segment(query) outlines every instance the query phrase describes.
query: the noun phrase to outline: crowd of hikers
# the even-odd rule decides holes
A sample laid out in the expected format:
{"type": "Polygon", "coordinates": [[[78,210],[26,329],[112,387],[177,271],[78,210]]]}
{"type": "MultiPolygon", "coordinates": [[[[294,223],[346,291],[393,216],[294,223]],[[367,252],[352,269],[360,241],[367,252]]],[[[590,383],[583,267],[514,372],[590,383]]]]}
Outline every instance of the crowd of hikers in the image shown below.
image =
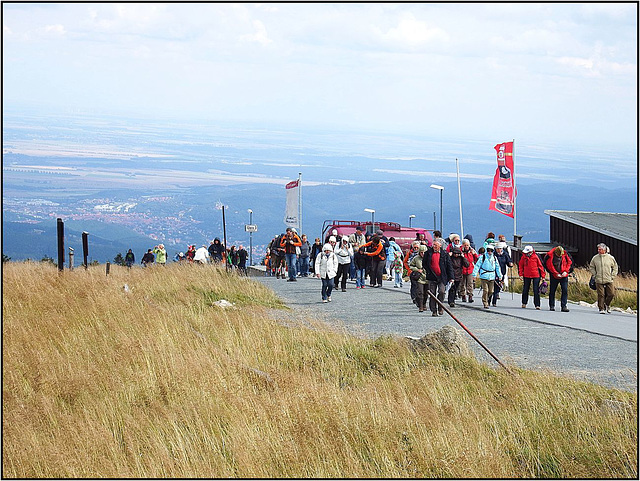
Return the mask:
{"type": "MultiPolygon", "coordinates": [[[[176,253],[172,260],[177,263],[198,264],[214,264],[225,265],[241,274],[247,275],[247,263],[248,253],[242,244],[237,247],[234,245],[227,249],[218,237],[211,241],[209,246],[203,245],[196,249],[196,245],[192,244],[188,244],[186,252],[180,252],[176,253]]],[[[158,265],[162,266],[166,265],[168,258],[167,252],[163,244],[158,244],[153,248],[148,249],[142,258],[141,263],[142,267],[148,267],[154,265],[158,265]]],[[[135,263],[135,256],[130,248],[124,258],[124,262],[127,267],[132,267],[135,263]]]]}
{"type": "MultiPolygon", "coordinates": [[[[524,246],[517,266],[512,260],[511,247],[507,245],[505,236],[489,232],[477,250],[472,235],[460,236],[454,233],[443,239],[441,231],[433,230],[433,239],[428,241],[423,234],[418,234],[407,250],[403,251],[392,236],[387,238],[382,230],[366,234],[361,227],[356,227],[353,234],[340,236],[335,229],[329,232],[322,243],[319,237],[310,245],[306,235],[298,235],[295,228],[287,228],[285,233],[274,236],[268,246],[265,261],[267,275],[295,282],[297,277],[315,276],[322,280],[321,295],[323,302],[330,302],[333,288],[346,292],[347,279],[355,281],[355,289],[364,289],[367,283],[370,288],[380,288],[385,277],[396,288],[402,287],[404,282],[410,282],[411,299],[420,312],[428,311],[435,317],[443,315],[443,304],[456,308],[456,302],[473,303],[475,286],[478,279],[482,292],[481,301],[485,309],[496,307],[501,293],[509,283],[508,268],[514,268],[523,282],[522,308],[527,308],[531,291],[535,309],[541,309],[541,294],[549,294],[549,310],[555,311],[556,291],[560,287],[560,312],[568,312],[568,278],[574,268],[573,259],[563,247],[558,245],[542,255],[538,254],[531,245],[524,246]],[[548,272],[549,282],[545,281],[548,272]]],[[[615,291],[613,283],[619,267],[605,244],[598,244],[598,253],[592,259],[589,266],[592,276],[592,288],[597,289],[599,311],[603,314],[609,313],[615,291]]]]}

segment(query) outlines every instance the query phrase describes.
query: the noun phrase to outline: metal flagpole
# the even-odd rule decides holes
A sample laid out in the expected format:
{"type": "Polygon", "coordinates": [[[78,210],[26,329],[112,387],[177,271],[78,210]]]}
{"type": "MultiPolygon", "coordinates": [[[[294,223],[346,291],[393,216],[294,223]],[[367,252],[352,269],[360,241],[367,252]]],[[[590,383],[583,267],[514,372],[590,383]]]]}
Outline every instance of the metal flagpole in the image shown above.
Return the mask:
{"type": "Polygon", "coordinates": [[[299,198],[298,201],[298,218],[299,236],[301,237],[303,232],[302,215],[302,191],[301,178],[302,174],[300,173],[299,172],[298,185],[299,198]]]}
{"type": "Polygon", "coordinates": [[[462,240],[464,238],[463,223],[462,207],[461,198],[461,191],[460,178],[459,165],[458,158],[456,158],[457,179],[458,185],[459,200],[460,222],[461,233],[460,234],[462,240]]]}
{"type": "Polygon", "coordinates": [[[513,201],[514,217],[513,215],[514,223],[514,240],[517,233],[516,226],[516,218],[517,214],[516,207],[516,190],[515,159],[515,139],[513,139],[512,150],[512,158],[513,170],[512,174],[513,186],[513,201]]]}

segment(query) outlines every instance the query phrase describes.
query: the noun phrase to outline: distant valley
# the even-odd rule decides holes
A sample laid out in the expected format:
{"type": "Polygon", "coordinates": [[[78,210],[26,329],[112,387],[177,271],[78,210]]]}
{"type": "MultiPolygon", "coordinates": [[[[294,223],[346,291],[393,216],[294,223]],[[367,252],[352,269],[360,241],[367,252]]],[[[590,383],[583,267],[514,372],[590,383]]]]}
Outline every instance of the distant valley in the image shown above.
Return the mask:
{"type": "MultiPolygon", "coordinates": [[[[302,173],[303,230],[311,240],[319,235],[324,219],[370,221],[364,208],[376,209],[375,220],[408,224],[409,215],[415,215],[411,225],[433,229],[435,211],[439,227],[439,194],[428,186],[435,181],[445,187],[443,199],[444,233],[460,232],[455,157],[460,159],[464,230],[480,241],[489,229],[513,237],[513,220],[488,209],[495,158],[492,142],[453,140],[449,142],[412,136],[355,132],[307,132],[291,129],[268,129],[256,126],[221,126],[210,125],[176,126],[111,119],[69,118],[60,120],[6,116],[3,135],[3,253],[14,260],[56,257],[56,217],[64,218],[67,244],[81,254],[80,233],[90,232],[90,260],[109,261],[131,247],[139,260],[145,250],[162,241],[172,256],[190,243],[202,245],[223,234],[221,204],[225,206],[228,245],[249,245],[249,234],[244,231],[250,208],[259,231],[253,234],[254,262],[259,261],[268,240],[284,230],[285,183],[302,173]]],[[[592,151],[580,148],[565,151],[549,146],[528,146],[522,143],[516,162],[518,197],[517,231],[528,241],[547,241],[549,221],[544,209],[637,212],[637,170],[634,152],[592,151]]]]}

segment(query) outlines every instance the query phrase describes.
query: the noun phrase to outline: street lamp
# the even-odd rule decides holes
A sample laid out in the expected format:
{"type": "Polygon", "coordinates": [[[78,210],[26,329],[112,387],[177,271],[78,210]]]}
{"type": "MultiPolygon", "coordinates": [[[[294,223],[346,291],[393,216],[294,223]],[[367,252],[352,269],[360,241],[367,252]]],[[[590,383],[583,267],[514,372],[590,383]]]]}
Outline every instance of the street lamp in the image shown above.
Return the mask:
{"type": "Polygon", "coordinates": [[[443,226],[443,195],[444,187],[439,185],[433,184],[432,183],[429,187],[438,190],[440,190],[440,230],[442,234],[443,235],[444,235],[443,226]]]}
{"type": "Polygon", "coordinates": [[[410,215],[409,218],[409,227],[411,228],[412,219],[416,217],[415,215],[410,215]]]}
{"type": "MultiPolygon", "coordinates": [[[[252,235],[253,231],[250,231],[250,253],[249,251],[250,257],[250,266],[252,266],[253,265],[252,260],[252,235]]],[[[249,224],[252,225],[252,216],[253,212],[252,209],[248,209],[248,213],[250,214],[250,219],[249,224]]]]}
{"type": "Polygon", "coordinates": [[[373,209],[365,208],[364,211],[367,212],[371,213],[372,217],[372,234],[375,230],[375,210],[373,209]]]}

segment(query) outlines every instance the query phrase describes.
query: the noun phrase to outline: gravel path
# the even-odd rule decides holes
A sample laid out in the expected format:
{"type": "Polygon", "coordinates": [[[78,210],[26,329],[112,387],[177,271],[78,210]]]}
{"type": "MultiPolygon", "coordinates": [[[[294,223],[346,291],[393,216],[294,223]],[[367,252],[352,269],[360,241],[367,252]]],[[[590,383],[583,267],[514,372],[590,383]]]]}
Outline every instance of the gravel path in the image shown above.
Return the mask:
{"type": "MultiPolygon", "coordinates": [[[[571,313],[565,313],[548,311],[547,299],[542,300],[543,310],[535,311],[530,303],[528,309],[521,309],[519,295],[515,293],[513,301],[510,293],[503,293],[496,309],[483,310],[480,297],[474,304],[465,304],[451,309],[455,316],[503,362],[532,370],[544,370],[637,393],[637,316],[621,313],[599,316],[592,308],[570,305],[571,313]],[[554,323],[577,324],[576,318],[582,322],[581,326],[567,327],[554,323]],[[611,325],[609,335],[603,326],[611,325]],[[597,320],[600,327],[591,329],[590,325],[596,325],[597,320]],[[634,328],[628,326],[635,326],[635,341],[631,332],[634,328]]],[[[322,303],[320,294],[321,282],[314,278],[298,278],[296,283],[270,277],[252,277],[272,289],[292,310],[292,315],[320,319],[332,325],[343,326],[354,335],[373,337],[384,335],[421,337],[448,324],[461,329],[450,316],[432,317],[430,312],[419,313],[410,300],[408,286],[394,290],[392,282],[384,281],[384,288],[355,289],[355,283],[348,282],[346,293],[334,289],[331,303],[322,303]]],[[[465,333],[471,347],[479,360],[496,366],[495,361],[472,339],[465,333]]]]}

